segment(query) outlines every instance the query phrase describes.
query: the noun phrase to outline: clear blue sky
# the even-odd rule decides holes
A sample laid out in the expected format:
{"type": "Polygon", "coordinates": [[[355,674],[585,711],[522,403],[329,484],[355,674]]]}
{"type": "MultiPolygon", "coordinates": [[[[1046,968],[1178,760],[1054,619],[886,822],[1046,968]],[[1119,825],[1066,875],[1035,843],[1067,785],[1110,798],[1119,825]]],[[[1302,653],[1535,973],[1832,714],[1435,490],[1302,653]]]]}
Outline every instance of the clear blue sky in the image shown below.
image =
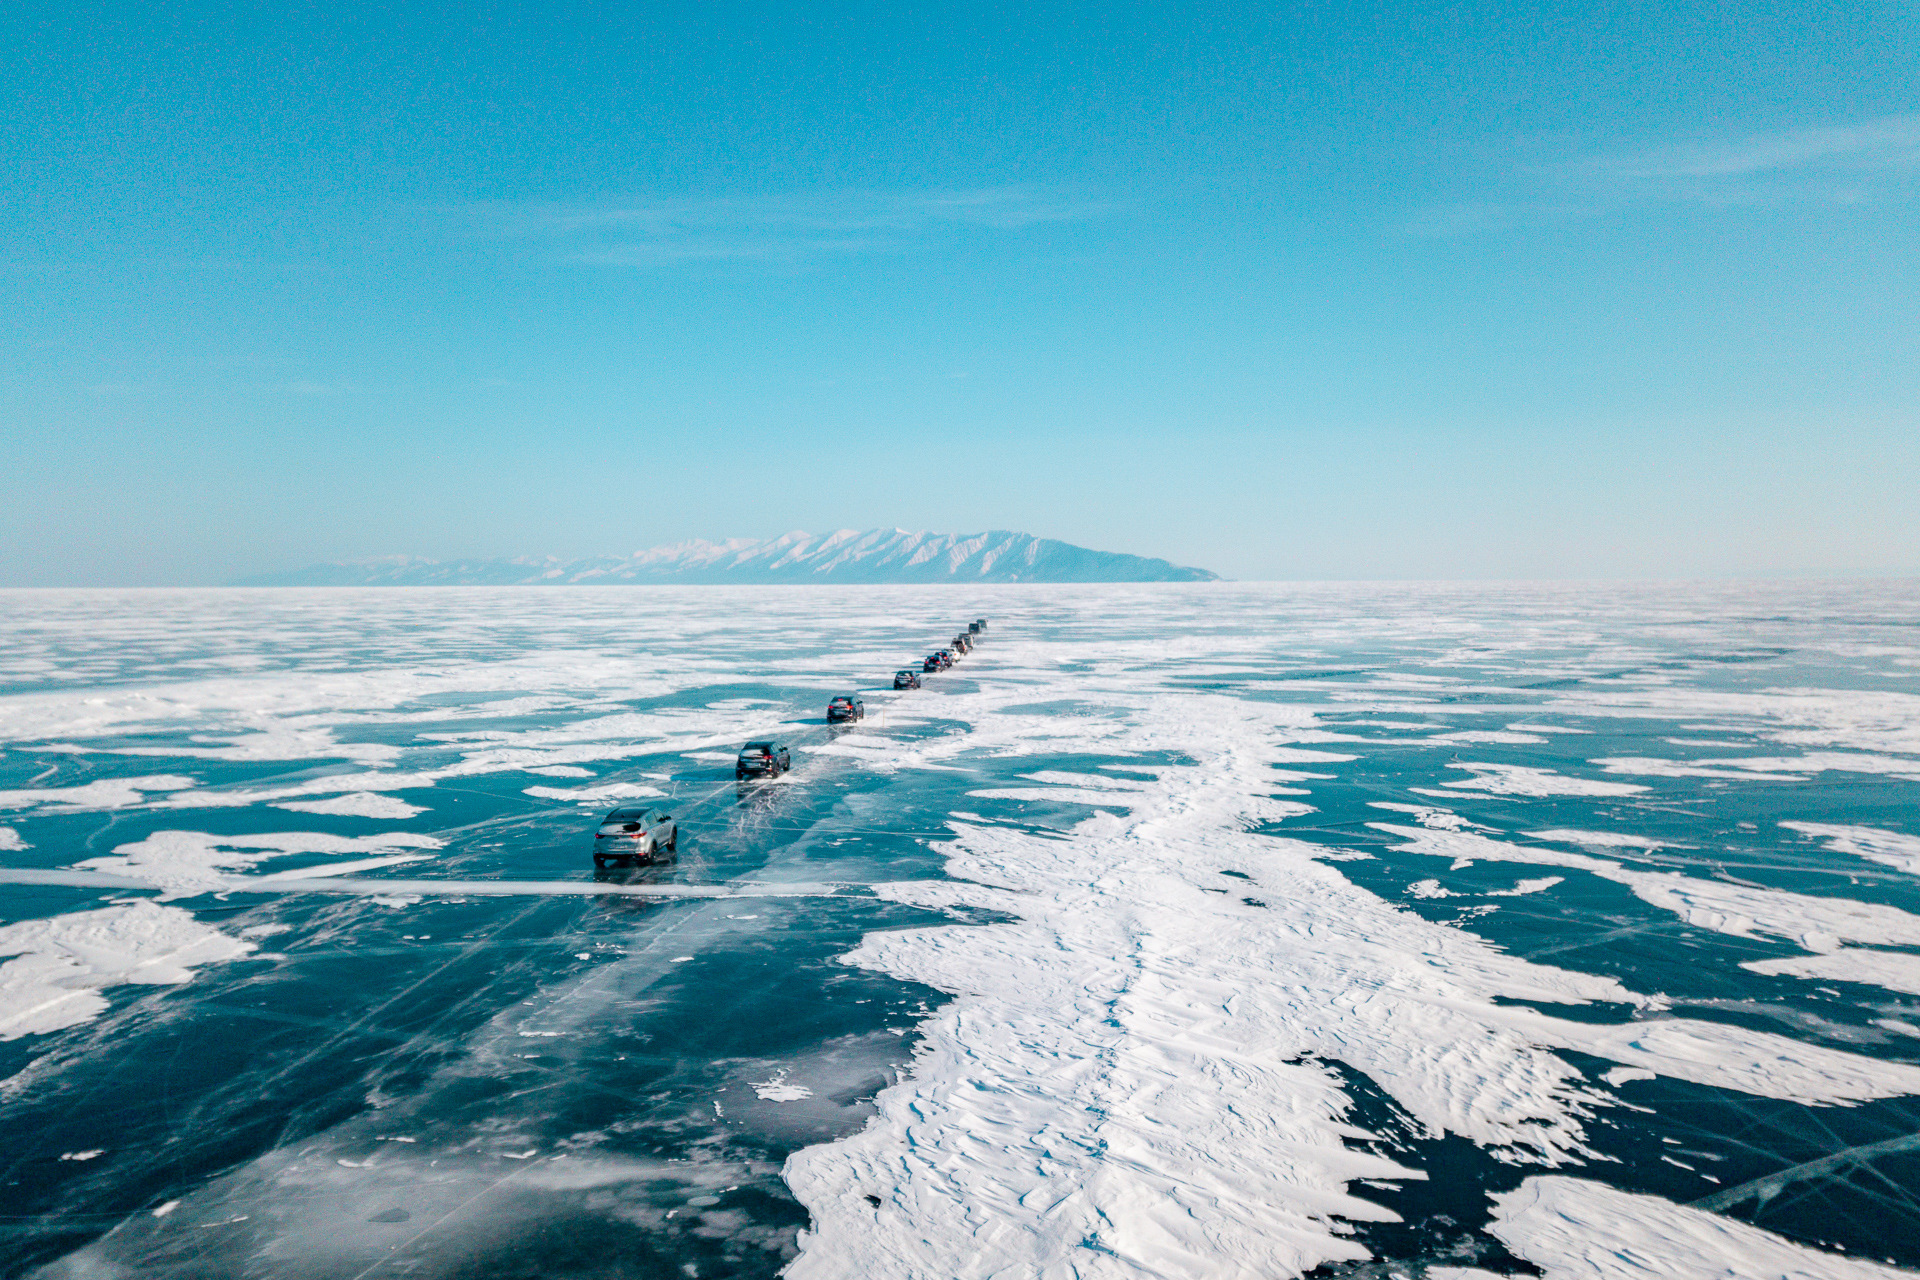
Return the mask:
{"type": "Polygon", "coordinates": [[[25,3],[0,13],[0,585],[199,583],[338,557],[612,553],[678,539],[886,525],[956,531],[1005,527],[1262,578],[1786,574],[1920,571],[1920,10],[1907,3],[812,5],[25,3]]]}

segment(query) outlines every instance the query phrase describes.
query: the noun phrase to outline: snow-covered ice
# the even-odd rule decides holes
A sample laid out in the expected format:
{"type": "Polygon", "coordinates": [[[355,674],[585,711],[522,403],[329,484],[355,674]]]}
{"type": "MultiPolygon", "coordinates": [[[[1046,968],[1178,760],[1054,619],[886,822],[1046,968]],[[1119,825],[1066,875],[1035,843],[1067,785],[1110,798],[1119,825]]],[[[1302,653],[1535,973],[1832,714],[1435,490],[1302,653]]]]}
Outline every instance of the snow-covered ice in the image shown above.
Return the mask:
{"type": "Polygon", "coordinates": [[[1519,1256],[1539,1267],[1548,1280],[1797,1280],[1896,1280],[1914,1273],[1809,1248],[1740,1222],[1649,1196],[1624,1193],[1601,1183],[1557,1176],[1530,1177],[1519,1189],[1495,1197],[1498,1208],[1491,1230],[1519,1256]]]}
{"type": "Polygon", "coordinates": [[[1535,1267],[1550,1277],[1877,1276],[1920,1267],[1920,1202],[1909,1194],[1920,1129],[1920,694],[1920,595],[1903,583],[1714,587],[1179,586],[0,593],[1,1118],[19,1155],[4,1265],[46,1277],[641,1275],[1235,1277],[1378,1275],[1477,1280],[1535,1267]],[[591,809],[631,799],[667,806],[683,824],[679,862],[594,872],[591,809]],[[982,613],[994,621],[980,650],[918,692],[886,689],[890,671],[982,613]],[[776,784],[735,785],[737,745],[770,734],[794,743],[796,770],[776,784]],[[820,724],[825,696],[854,689],[870,713],[854,731],[820,724]]]}
{"type": "Polygon", "coordinates": [[[311,801],[277,801],[273,807],[296,812],[355,816],[388,820],[404,820],[425,812],[427,807],[410,804],[395,797],[365,792],[352,792],[325,800],[311,801]]]}
{"type": "Polygon", "coordinates": [[[15,957],[0,965],[0,1040],[46,1034],[90,1020],[108,1005],[98,988],[119,984],[176,984],[189,982],[196,967],[241,957],[256,946],[204,925],[184,910],[143,901],[0,926],[0,956],[15,957]]]}

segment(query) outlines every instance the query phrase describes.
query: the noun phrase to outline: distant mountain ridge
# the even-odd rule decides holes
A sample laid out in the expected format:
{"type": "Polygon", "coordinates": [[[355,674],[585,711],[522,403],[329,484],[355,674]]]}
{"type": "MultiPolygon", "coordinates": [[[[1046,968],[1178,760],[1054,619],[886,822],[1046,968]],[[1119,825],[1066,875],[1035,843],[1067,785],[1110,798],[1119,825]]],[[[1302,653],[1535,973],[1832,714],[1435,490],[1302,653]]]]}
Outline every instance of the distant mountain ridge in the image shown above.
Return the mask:
{"type": "Polygon", "coordinates": [[[389,586],[460,585],[890,583],[977,582],[1181,582],[1218,580],[1220,575],[1154,558],[1098,551],[1010,530],[955,535],[877,528],[869,531],[844,530],[819,536],[797,531],[770,540],[687,541],[636,552],[626,557],[473,559],[444,561],[405,556],[316,565],[301,570],[250,577],[236,586],[389,586]]]}

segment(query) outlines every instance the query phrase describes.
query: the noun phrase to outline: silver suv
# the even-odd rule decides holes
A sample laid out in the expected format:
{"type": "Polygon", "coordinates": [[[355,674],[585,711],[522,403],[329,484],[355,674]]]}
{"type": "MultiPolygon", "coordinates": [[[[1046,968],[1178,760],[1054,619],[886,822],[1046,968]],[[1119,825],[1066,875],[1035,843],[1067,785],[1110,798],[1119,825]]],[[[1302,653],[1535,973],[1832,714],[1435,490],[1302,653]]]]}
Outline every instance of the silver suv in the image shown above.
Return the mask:
{"type": "Polygon", "coordinates": [[[614,810],[603,819],[595,835],[594,860],[598,868],[617,861],[648,862],[669,860],[677,855],[677,823],[671,816],[654,809],[624,808],[614,810]]]}

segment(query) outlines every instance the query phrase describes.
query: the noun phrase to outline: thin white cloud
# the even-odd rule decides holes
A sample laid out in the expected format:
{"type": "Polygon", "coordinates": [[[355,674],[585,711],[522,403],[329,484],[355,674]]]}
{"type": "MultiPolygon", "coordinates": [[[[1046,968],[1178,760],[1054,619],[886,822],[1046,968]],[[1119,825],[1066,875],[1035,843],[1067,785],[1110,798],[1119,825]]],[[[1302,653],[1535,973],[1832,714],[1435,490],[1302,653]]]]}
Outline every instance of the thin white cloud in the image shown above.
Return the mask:
{"type": "Polygon", "coordinates": [[[867,253],[903,252],[953,234],[971,231],[1017,231],[1039,225],[1080,221],[1109,212],[1114,206],[1066,199],[1031,187],[1013,186],[962,190],[906,192],[845,191],[760,197],[658,199],[597,204],[554,203],[483,207],[473,211],[488,235],[542,241],[575,262],[627,265],[724,260],[783,262],[867,253]]]}
{"type": "Polygon", "coordinates": [[[1692,139],[1580,157],[1523,170],[1484,198],[1422,210],[1407,226],[1415,234],[1449,236],[1584,219],[1631,208],[1661,205],[1707,207],[1874,204],[1904,198],[1913,191],[1912,175],[1920,171],[1920,114],[1900,114],[1844,125],[1817,126],[1713,139],[1692,139]]]}
{"type": "Polygon", "coordinates": [[[1626,156],[1601,158],[1585,162],[1581,167],[1596,176],[1625,180],[1648,179],[1727,179],[1814,169],[1871,170],[1920,168],[1920,113],[1887,117],[1854,125],[1805,128],[1710,142],[1689,142],[1626,156]]]}

